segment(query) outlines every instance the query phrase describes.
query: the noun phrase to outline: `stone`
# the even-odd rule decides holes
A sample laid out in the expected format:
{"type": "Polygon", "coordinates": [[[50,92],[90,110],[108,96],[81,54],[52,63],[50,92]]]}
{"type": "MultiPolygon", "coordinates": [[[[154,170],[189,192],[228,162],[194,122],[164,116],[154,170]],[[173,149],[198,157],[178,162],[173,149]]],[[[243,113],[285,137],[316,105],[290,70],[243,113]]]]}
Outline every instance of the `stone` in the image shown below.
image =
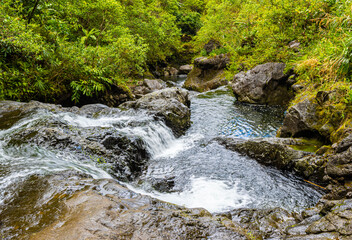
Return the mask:
{"type": "Polygon", "coordinates": [[[294,93],[297,93],[304,89],[304,86],[303,86],[299,84],[293,84],[291,87],[294,93]]]}
{"type": "Polygon", "coordinates": [[[326,185],[327,183],[324,177],[326,176],[325,170],[328,160],[319,156],[314,155],[308,152],[296,150],[291,147],[295,146],[306,145],[306,140],[302,139],[291,139],[269,138],[246,139],[226,138],[219,137],[214,139],[217,142],[230,150],[235,151],[250,157],[256,160],[260,163],[267,166],[272,166],[282,170],[287,170],[295,172],[296,174],[320,185],[326,185]]]}
{"type": "Polygon", "coordinates": [[[230,212],[233,221],[239,224],[243,228],[250,230],[251,233],[259,239],[282,239],[281,237],[285,235],[285,229],[293,225],[297,224],[298,220],[295,215],[283,209],[279,208],[275,208],[273,209],[264,210],[248,209],[237,209],[230,212]]]}
{"type": "MultiPolygon", "coordinates": [[[[288,146],[289,141],[279,139],[271,138],[262,138],[243,140],[245,139],[225,138],[216,138],[215,140],[222,145],[229,149],[246,155],[257,160],[258,162],[268,166],[272,166],[276,167],[280,169],[289,169],[293,166],[294,162],[308,155],[308,153],[302,151],[298,151],[293,149],[288,146]]],[[[299,142],[293,139],[290,143],[299,142]]]]}
{"type": "Polygon", "coordinates": [[[178,75],[179,72],[176,68],[172,67],[168,67],[164,68],[164,76],[166,77],[170,76],[174,76],[178,75]]]}
{"type": "Polygon", "coordinates": [[[0,116],[0,123],[5,124],[7,128],[17,123],[31,114],[36,114],[38,111],[50,114],[46,121],[39,121],[35,124],[31,124],[14,132],[8,140],[7,144],[10,146],[19,146],[23,144],[35,144],[39,146],[54,150],[59,150],[63,152],[74,152],[80,160],[92,159],[96,161],[109,164],[115,177],[121,180],[130,180],[135,178],[140,175],[150,157],[146,143],[140,138],[119,132],[110,128],[95,126],[90,126],[80,127],[57,118],[49,116],[51,113],[62,113],[67,115],[72,112],[82,117],[93,118],[97,115],[103,112],[111,112],[115,110],[118,115],[120,110],[108,107],[102,104],[92,104],[81,107],[64,108],[58,105],[48,104],[33,101],[28,103],[24,103],[0,102],[9,112],[2,112],[0,116]]]}
{"type": "Polygon", "coordinates": [[[335,151],[336,153],[340,153],[344,151],[345,151],[352,146],[352,134],[349,134],[349,135],[340,141],[336,147],[335,151]]]}
{"type": "Polygon", "coordinates": [[[199,57],[194,60],[194,66],[192,70],[188,75],[186,80],[184,84],[184,87],[191,90],[202,92],[217,88],[224,85],[227,85],[228,81],[224,77],[224,68],[229,64],[230,60],[229,55],[221,54],[214,57],[199,57]]]}
{"type": "Polygon", "coordinates": [[[166,83],[160,79],[144,79],[144,80],[135,86],[131,88],[131,90],[135,97],[138,98],[142,97],[142,96],[152,92],[166,88],[166,83]]]}
{"type": "Polygon", "coordinates": [[[329,176],[333,178],[338,178],[342,177],[346,180],[348,179],[352,179],[352,146],[345,151],[341,153],[335,154],[330,156],[330,160],[327,165],[326,171],[329,176]]]}
{"type": "Polygon", "coordinates": [[[268,63],[259,65],[252,69],[247,72],[241,72],[235,75],[231,85],[234,93],[238,101],[243,102],[255,104],[284,105],[287,105],[294,96],[291,86],[294,82],[290,78],[290,74],[285,74],[284,70],[286,66],[284,63],[268,63]]]}
{"type": "Polygon", "coordinates": [[[186,90],[176,87],[159,90],[145,95],[136,101],[127,102],[119,106],[122,108],[146,109],[151,113],[162,118],[165,122],[174,132],[176,136],[181,136],[189,128],[190,124],[190,111],[189,107],[190,105],[189,94],[186,90]]]}
{"type": "Polygon", "coordinates": [[[300,47],[300,42],[299,42],[296,40],[292,41],[289,43],[289,48],[294,49],[295,51],[299,51],[298,50],[300,47]]]}
{"type": "Polygon", "coordinates": [[[308,137],[310,138],[315,137],[319,137],[320,134],[317,128],[317,123],[319,120],[316,113],[318,105],[310,99],[306,99],[289,108],[284,120],[283,125],[279,132],[279,137],[308,137]]]}
{"type": "Polygon", "coordinates": [[[144,79],[143,84],[145,86],[151,91],[162,90],[160,89],[166,88],[166,83],[159,79],[144,79]]]}
{"type": "Polygon", "coordinates": [[[309,234],[314,234],[326,232],[337,232],[345,236],[347,235],[352,237],[352,199],[342,200],[335,202],[334,207],[324,217],[319,220],[314,222],[310,225],[306,231],[309,234]]]}
{"type": "Polygon", "coordinates": [[[188,74],[192,71],[193,67],[192,65],[182,65],[181,67],[180,65],[179,72],[181,74],[188,74]]]}

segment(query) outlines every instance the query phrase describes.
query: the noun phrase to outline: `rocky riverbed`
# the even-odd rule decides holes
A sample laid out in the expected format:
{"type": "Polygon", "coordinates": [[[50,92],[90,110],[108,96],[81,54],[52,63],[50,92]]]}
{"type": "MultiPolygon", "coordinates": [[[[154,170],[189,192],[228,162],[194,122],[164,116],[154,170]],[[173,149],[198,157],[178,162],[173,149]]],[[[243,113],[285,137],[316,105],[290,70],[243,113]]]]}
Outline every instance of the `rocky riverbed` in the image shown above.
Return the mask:
{"type": "MultiPolygon", "coordinates": [[[[180,88],[168,88],[164,85],[132,102],[125,103],[119,108],[112,108],[99,104],[68,108],[36,102],[23,103],[0,101],[0,197],[1,207],[0,234],[5,239],[340,239],[352,239],[352,197],[350,173],[352,142],[348,134],[329,147],[315,142],[297,138],[275,138],[276,131],[283,122],[281,134],[288,132],[289,124],[293,124],[293,109],[285,116],[280,108],[251,105],[236,102],[231,90],[225,87],[200,94],[192,93],[180,88]]],[[[309,122],[308,118],[300,114],[302,120],[309,122]]],[[[305,123],[303,131],[309,126],[305,123]]]]}

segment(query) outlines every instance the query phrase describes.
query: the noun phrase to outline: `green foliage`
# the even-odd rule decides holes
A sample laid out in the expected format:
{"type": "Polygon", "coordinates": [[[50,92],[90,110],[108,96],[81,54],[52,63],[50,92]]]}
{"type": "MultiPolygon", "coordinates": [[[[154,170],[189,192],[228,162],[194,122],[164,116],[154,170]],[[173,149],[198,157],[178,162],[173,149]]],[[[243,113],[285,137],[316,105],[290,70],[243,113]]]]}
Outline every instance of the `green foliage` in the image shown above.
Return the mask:
{"type": "Polygon", "coordinates": [[[77,103],[83,95],[90,97],[97,96],[109,90],[112,85],[126,86],[126,82],[130,79],[139,78],[147,70],[147,66],[158,64],[181,50],[181,28],[194,32],[199,28],[200,16],[198,12],[193,12],[190,8],[201,9],[201,1],[184,1],[184,5],[177,1],[153,0],[99,0],[95,1],[73,0],[41,0],[33,12],[36,1],[12,0],[3,0],[0,7],[0,98],[26,101],[32,99],[54,102],[58,101],[64,96],[71,96],[72,100],[77,103]],[[181,11],[185,11],[188,18],[176,19],[181,11]],[[34,13],[29,25],[28,19],[32,12],[34,13]]]}
{"type": "Polygon", "coordinates": [[[303,45],[307,44],[313,40],[319,30],[319,26],[312,20],[324,16],[327,5],[322,1],[316,0],[312,1],[300,0],[296,1],[280,0],[245,1],[241,0],[209,0],[206,6],[206,13],[203,26],[199,31],[195,43],[199,49],[211,40],[216,40],[231,54],[233,62],[230,68],[233,72],[254,67],[255,65],[271,61],[288,61],[298,54],[287,46],[291,41],[295,40],[303,45]]]}
{"type": "Polygon", "coordinates": [[[352,105],[352,88],[349,88],[349,89],[346,94],[345,99],[345,103],[351,105],[352,105]]]}
{"type": "MultiPolygon", "coordinates": [[[[351,81],[352,65],[351,0],[295,0],[206,0],[98,0],[94,1],[80,0],[41,0],[35,8],[36,0],[2,0],[0,10],[0,99],[7,99],[27,101],[33,99],[50,102],[58,102],[64,95],[69,97],[77,104],[83,96],[94,97],[104,94],[114,85],[125,86],[133,79],[138,79],[148,70],[148,66],[162,65],[171,60],[178,63],[192,57],[194,51],[203,56],[228,53],[232,59],[225,76],[227,76],[269,61],[280,61],[285,62],[299,73],[298,80],[303,84],[320,84],[320,89],[330,89],[334,82],[351,81]],[[211,40],[217,42],[221,45],[208,54],[203,48],[211,40]],[[292,40],[301,44],[298,48],[289,47],[292,40]],[[33,12],[33,17],[28,25],[28,20],[33,12]]],[[[350,103],[350,93],[343,97],[346,103],[350,103]]]]}

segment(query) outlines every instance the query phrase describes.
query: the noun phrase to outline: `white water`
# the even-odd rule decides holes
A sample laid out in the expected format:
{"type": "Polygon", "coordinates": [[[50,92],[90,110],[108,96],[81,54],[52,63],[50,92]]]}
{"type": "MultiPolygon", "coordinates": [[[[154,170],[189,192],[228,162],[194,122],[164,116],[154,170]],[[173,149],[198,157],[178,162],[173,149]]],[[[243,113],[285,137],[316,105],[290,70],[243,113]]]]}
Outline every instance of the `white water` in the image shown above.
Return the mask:
{"type": "Polygon", "coordinates": [[[0,131],[0,204],[12,197],[16,189],[16,183],[20,182],[34,174],[49,174],[66,170],[75,170],[88,174],[97,179],[106,178],[111,178],[104,164],[99,164],[88,156],[82,157],[73,152],[51,150],[30,144],[11,146],[6,145],[12,135],[29,128],[44,125],[55,126],[59,125],[64,132],[73,133],[87,137],[95,137],[107,130],[111,132],[141,138],[147,144],[147,148],[152,157],[145,172],[136,182],[126,184],[134,191],[152,196],[169,202],[188,207],[202,207],[212,212],[221,212],[240,207],[255,207],[259,208],[280,207],[292,210],[298,210],[313,205],[321,195],[290,175],[283,175],[280,171],[262,166],[253,160],[226,149],[215,143],[209,142],[213,137],[220,136],[246,137],[273,136],[281,121],[280,116],[276,116],[275,109],[259,108],[243,105],[234,105],[234,97],[223,87],[222,89],[208,92],[193,98],[191,107],[193,124],[185,136],[176,139],[169,128],[163,123],[142,111],[129,111],[125,112],[117,111],[105,112],[94,118],[66,112],[62,113],[54,113],[44,110],[39,110],[20,121],[9,129],[0,131]],[[152,186],[155,179],[174,179],[175,184],[170,193],[160,193],[152,186]]]}
{"type": "Polygon", "coordinates": [[[142,189],[127,185],[132,190],[139,193],[157,198],[161,200],[189,208],[204,208],[211,212],[222,212],[237,208],[245,207],[254,200],[246,192],[242,192],[237,186],[237,184],[227,184],[223,181],[201,177],[197,178],[193,176],[190,179],[190,188],[178,193],[160,193],[155,191],[151,192],[148,192],[142,189]]]}

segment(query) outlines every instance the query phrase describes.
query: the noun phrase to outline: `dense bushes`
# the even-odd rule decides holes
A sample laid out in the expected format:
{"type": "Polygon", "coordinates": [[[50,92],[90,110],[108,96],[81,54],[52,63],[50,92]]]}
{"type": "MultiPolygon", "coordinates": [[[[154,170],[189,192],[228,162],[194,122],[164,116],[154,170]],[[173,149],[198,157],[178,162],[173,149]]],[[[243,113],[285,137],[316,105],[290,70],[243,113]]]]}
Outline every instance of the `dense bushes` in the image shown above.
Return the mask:
{"type": "Polygon", "coordinates": [[[99,94],[114,85],[124,86],[132,79],[138,78],[148,71],[148,66],[155,66],[170,61],[182,61],[188,57],[194,46],[199,55],[216,55],[222,53],[229,53],[232,61],[228,69],[228,75],[232,76],[239,71],[250,69],[256,65],[270,61],[284,61],[299,73],[298,81],[312,93],[323,90],[343,88],[340,101],[352,105],[352,91],[349,86],[351,80],[352,64],[351,2],[347,0],[216,0],[100,0],[94,1],[72,0],[15,0],[3,0],[0,7],[0,98],[19,100],[35,99],[54,102],[63,97],[68,97],[77,102],[82,95],[91,96],[99,94]],[[203,50],[203,46],[211,40],[219,45],[210,54],[203,50]],[[296,47],[289,45],[294,41],[296,47]]]}
{"type": "Polygon", "coordinates": [[[3,0],[0,7],[0,98],[26,101],[32,99],[54,102],[61,101],[65,98],[69,97],[77,103],[82,95],[89,96],[97,95],[114,85],[124,86],[131,79],[135,79],[143,75],[149,65],[156,65],[181,50],[181,31],[191,35],[196,33],[199,22],[188,23],[184,18],[179,18],[181,12],[185,12],[191,16],[199,16],[192,9],[200,4],[185,0],[183,5],[176,1],[152,0],[100,0],[94,1],[72,0],[41,0],[37,1],[3,0]]]}

